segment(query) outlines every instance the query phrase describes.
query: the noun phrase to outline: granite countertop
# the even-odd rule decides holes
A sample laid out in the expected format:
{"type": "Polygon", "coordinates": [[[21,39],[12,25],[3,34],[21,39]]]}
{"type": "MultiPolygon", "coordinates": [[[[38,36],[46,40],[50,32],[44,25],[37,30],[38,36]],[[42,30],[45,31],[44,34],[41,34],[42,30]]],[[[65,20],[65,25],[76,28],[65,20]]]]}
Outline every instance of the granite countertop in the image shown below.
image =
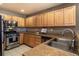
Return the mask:
{"type": "Polygon", "coordinates": [[[52,40],[51,38],[49,41],[48,39],[48,41],[41,44],[35,47],[28,51],[23,53],[23,56],[78,56],[76,54],[62,50],[54,47],[51,47],[45,44],[49,43],[48,42],[52,40]]]}
{"type": "Polygon", "coordinates": [[[48,34],[43,34],[39,33],[41,34],[37,34],[34,32],[26,32],[26,34],[34,35],[39,36],[44,36],[54,38],[52,37],[59,38],[68,39],[72,39],[72,36],[68,35],[69,36],[62,36],[62,34],[54,34],[46,33],[48,34]]]}

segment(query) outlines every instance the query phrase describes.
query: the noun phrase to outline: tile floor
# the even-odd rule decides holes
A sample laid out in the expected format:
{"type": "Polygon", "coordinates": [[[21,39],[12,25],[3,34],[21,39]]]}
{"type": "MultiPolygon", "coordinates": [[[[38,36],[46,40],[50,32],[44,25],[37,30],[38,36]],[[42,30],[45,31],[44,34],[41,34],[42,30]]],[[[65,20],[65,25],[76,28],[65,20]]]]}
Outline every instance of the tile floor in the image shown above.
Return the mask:
{"type": "Polygon", "coordinates": [[[4,51],[4,56],[22,56],[22,54],[26,51],[30,50],[31,48],[25,45],[22,45],[20,46],[10,50],[4,51]]]}

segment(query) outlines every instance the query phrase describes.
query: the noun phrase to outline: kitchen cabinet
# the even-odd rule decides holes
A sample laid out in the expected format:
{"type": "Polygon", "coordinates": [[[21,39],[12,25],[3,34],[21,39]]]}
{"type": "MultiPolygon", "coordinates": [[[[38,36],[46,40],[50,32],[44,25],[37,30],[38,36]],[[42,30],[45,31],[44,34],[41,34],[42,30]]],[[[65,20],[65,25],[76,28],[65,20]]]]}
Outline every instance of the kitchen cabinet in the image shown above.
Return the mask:
{"type": "Polygon", "coordinates": [[[41,38],[40,36],[35,36],[35,46],[36,46],[42,43],[41,38]]]}
{"type": "Polygon", "coordinates": [[[24,42],[23,40],[24,44],[30,45],[28,46],[34,47],[40,44],[41,44],[41,37],[34,35],[28,34],[24,34],[24,42]]]}
{"type": "Polygon", "coordinates": [[[28,27],[29,26],[29,22],[28,18],[26,18],[25,23],[25,27],[28,27]]]}
{"type": "Polygon", "coordinates": [[[54,15],[54,11],[50,11],[49,13],[48,11],[48,17],[47,26],[54,26],[54,17],[55,19],[54,15]]]}
{"type": "Polygon", "coordinates": [[[42,25],[42,18],[41,20],[42,16],[41,14],[38,15],[36,15],[36,25],[37,27],[41,27],[42,25]]]}
{"type": "Polygon", "coordinates": [[[23,43],[27,45],[29,44],[29,35],[25,33],[24,32],[24,36],[23,43]]]}
{"type": "Polygon", "coordinates": [[[30,27],[55,27],[55,26],[75,26],[76,25],[76,6],[69,6],[69,7],[61,8],[61,9],[57,9],[57,10],[49,11],[50,12],[42,13],[42,14],[35,15],[35,18],[33,19],[33,17],[31,18],[31,17],[27,18],[27,20],[26,20],[26,26],[28,27],[28,26],[30,27]],[[30,26],[29,26],[30,25],[30,26]]]}
{"type": "Polygon", "coordinates": [[[27,20],[27,24],[28,26],[26,27],[31,27],[33,19],[32,21],[32,17],[28,17],[27,20]]]}
{"type": "Polygon", "coordinates": [[[48,13],[44,13],[43,16],[43,20],[42,18],[43,21],[43,25],[42,26],[46,27],[48,24],[47,25],[48,21],[48,13]]]}
{"type": "Polygon", "coordinates": [[[12,16],[12,21],[14,21],[18,22],[18,17],[16,16],[12,16]]]}
{"type": "Polygon", "coordinates": [[[18,17],[17,20],[18,23],[18,27],[24,27],[25,25],[25,23],[24,18],[18,17]]]}
{"type": "Polygon", "coordinates": [[[67,26],[76,26],[76,6],[72,6],[64,8],[64,25],[67,26]]]}
{"type": "Polygon", "coordinates": [[[24,26],[29,27],[35,27],[35,16],[30,17],[26,18],[26,22],[25,20],[26,24],[25,22],[26,25],[24,26]]]}
{"type": "Polygon", "coordinates": [[[64,17],[63,13],[63,9],[57,9],[59,10],[55,10],[55,17],[54,21],[55,19],[55,24],[53,25],[58,26],[63,26],[64,24],[64,22],[63,15],[64,17]]]}
{"type": "Polygon", "coordinates": [[[29,44],[28,45],[32,47],[35,47],[35,36],[33,35],[29,35],[29,44]]]}
{"type": "Polygon", "coordinates": [[[8,15],[4,15],[4,20],[11,20],[12,18],[12,16],[8,15]]]}
{"type": "Polygon", "coordinates": [[[22,44],[23,44],[24,37],[24,33],[20,33],[19,36],[19,43],[22,44]]]}

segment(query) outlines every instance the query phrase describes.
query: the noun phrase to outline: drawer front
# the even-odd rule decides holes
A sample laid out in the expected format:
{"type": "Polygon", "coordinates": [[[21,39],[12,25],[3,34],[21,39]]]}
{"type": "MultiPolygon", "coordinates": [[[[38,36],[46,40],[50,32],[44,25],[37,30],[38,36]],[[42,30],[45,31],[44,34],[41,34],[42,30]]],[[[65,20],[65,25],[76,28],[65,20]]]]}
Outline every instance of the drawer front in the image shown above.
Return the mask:
{"type": "Polygon", "coordinates": [[[36,42],[41,42],[41,39],[36,39],[36,42]]]}

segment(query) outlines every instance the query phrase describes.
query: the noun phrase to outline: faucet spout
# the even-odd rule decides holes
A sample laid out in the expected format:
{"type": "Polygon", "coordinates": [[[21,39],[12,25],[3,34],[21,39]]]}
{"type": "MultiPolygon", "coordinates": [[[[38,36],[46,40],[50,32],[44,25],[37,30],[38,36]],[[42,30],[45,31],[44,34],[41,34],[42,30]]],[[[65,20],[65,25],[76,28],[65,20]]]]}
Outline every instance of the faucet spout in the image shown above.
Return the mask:
{"type": "Polygon", "coordinates": [[[63,34],[67,31],[71,32],[72,34],[72,38],[71,42],[70,47],[69,49],[73,51],[74,51],[76,46],[75,47],[76,41],[75,37],[76,38],[75,30],[74,32],[73,30],[68,28],[69,29],[64,29],[62,32],[63,37],[65,35],[63,34]]]}
{"type": "Polygon", "coordinates": [[[75,36],[75,32],[71,29],[67,28],[69,29],[64,29],[62,32],[63,37],[64,35],[64,33],[68,31],[72,33],[72,37],[74,38],[75,36]]]}

